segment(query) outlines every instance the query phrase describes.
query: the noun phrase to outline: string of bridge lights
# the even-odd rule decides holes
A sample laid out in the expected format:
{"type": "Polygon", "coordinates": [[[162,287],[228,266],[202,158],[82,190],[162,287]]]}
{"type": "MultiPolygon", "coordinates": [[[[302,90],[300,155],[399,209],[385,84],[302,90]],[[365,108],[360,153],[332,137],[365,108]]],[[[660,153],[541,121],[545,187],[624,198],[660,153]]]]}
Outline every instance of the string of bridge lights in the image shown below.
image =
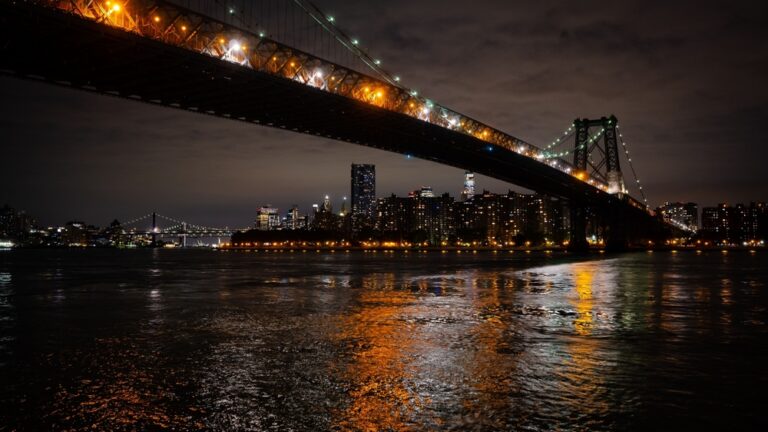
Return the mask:
{"type": "Polygon", "coordinates": [[[623,136],[620,131],[620,127],[618,123],[617,123],[616,127],[619,138],[631,169],[632,173],[645,205],[648,206],[648,201],[643,189],[643,188],[634,168],[626,142],[623,140],[623,136]]]}
{"type": "Polygon", "coordinates": [[[370,59],[374,63],[372,69],[382,75],[384,79],[391,84],[409,91],[412,96],[416,96],[418,92],[412,89],[407,89],[400,85],[401,77],[396,74],[392,74],[384,69],[382,66],[383,61],[378,58],[371,57],[366,50],[361,47],[360,40],[355,37],[350,38],[336,25],[336,18],[332,15],[323,14],[317,6],[313,5],[317,10],[321,12],[327,23],[348,40],[348,41],[357,50],[349,50],[358,56],[364,63],[368,64],[367,60],[370,59]],[[367,59],[362,57],[362,55],[369,58],[367,59]]]}
{"type": "Polygon", "coordinates": [[[186,225],[187,228],[191,228],[203,230],[214,231],[225,231],[229,230],[227,227],[223,228],[209,227],[193,224],[178,220],[173,218],[158,214],[155,215],[158,217],[178,224],[166,229],[169,229],[180,226],[186,225]]]}
{"type": "MultiPolygon", "coordinates": [[[[566,150],[566,151],[558,153],[552,153],[548,154],[543,158],[548,159],[557,158],[566,156],[570,154],[570,150],[566,150]]],[[[587,144],[591,144],[600,138],[604,134],[605,130],[603,127],[601,130],[587,140],[587,144]]],[[[585,145],[584,143],[577,148],[583,149],[585,145]]]]}
{"type": "MultiPolygon", "coordinates": [[[[416,96],[418,92],[411,89],[405,89],[399,83],[402,77],[390,73],[381,67],[383,63],[381,59],[371,57],[360,45],[360,40],[355,37],[348,37],[336,24],[336,18],[332,15],[325,14],[315,5],[311,2],[307,2],[313,9],[317,11],[325,22],[320,22],[316,16],[299,0],[294,1],[300,7],[320,24],[323,25],[327,24],[333,28],[338,34],[333,35],[350,51],[373,70],[381,75],[388,83],[402,88],[409,91],[411,95],[416,96]],[[351,44],[353,48],[349,47],[347,43],[351,44]],[[373,64],[369,64],[369,59],[373,64]],[[343,38],[343,40],[338,39],[343,38]]],[[[228,14],[236,18],[245,28],[251,28],[250,23],[246,22],[243,17],[237,14],[234,6],[228,6],[222,3],[218,0],[214,0],[218,5],[226,10],[228,14]]],[[[259,30],[257,35],[261,38],[267,37],[265,31],[259,30]]],[[[239,52],[239,49],[234,50],[239,52]]]]}
{"type": "Polygon", "coordinates": [[[134,219],[127,222],[120,224],[124,226],[128,225],[131,225],[148,218],[152,216],[151,213],[134,219]]]}
{"type": "Polygon", "coordinates": [[[571,124],[564,132],[561,136],[556,139],[551,143],[546,146],[543,150],[545,151],[550,149],[563,142],[567,137],[573,133],[573,130],[575,126],[575,124],[571,124]]]}

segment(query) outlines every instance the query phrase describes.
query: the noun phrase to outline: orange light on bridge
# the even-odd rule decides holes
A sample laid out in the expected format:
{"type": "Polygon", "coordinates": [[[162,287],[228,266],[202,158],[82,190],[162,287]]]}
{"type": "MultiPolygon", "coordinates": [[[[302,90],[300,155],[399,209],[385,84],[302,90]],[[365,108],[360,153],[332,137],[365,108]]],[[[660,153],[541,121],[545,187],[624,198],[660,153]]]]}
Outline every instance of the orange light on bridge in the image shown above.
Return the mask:
{"type": "Polygon", "coordinates": [[[184,25],[182,25],[181,28],[182,31],[186,31],[187,29],[188,28],[184,25]]]}
{"type": "Polygon", "coordinates": [[[155,16],[154,19],[155,22],[159,22],[160,21],[160,17],[159,16],[155,16]]]}

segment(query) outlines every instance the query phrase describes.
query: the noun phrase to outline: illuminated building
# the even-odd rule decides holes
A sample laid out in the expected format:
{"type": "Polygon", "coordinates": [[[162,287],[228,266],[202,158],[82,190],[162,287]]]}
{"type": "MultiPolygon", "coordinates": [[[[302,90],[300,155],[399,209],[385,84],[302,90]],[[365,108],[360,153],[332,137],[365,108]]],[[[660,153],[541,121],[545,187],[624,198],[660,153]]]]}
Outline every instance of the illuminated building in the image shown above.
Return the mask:
{"type": "Polygon", "coordinates": [[[393,194],[391,196],[378,199],[377,206],[376,229],[384,233],[411,233],[411,221],[412,205],[413,201],[411,197],[398,197],[393,194]]]}
{"type": "Polygon", "coordinates": [[[376,213],[375,165],[369,164],[352,164],[351,169],[351,207],[353,230],[357,231],[363,227],[369,226],[373,225],[376,213]]]}
{"type": "Polygon", "coordinates": [[[452,207],[455,200],[446,193],[436,197],[432,192],[430,187],[425,195],[423,187],[420,195],[414,198],[412,215],[413,219],[412,226],[413,231],[424,235],[423,240],[435,245],[448,240],[450,235],[454,230],[452,219],[452,207]]]}
{"type": "Polygon", "coordinates": [[[266,231],[279,229],[280,225],[280,219],[277,208],[272,207],[268,204],[267,206],[262,207],[259,209],[255,223],[255,229],[260,230],[266,231]]]}
{"type": "Polygon", "coordinates": [[[307,216],[299,214],[298,206],[294,205],[285,217],[282,225],[286,229],[295,230],[299,229],[303,229],[307,227],[307,216]]]}
{"type": "Polygon", "coordinates": [[[422,186],[418,193],[418,196],[424,198],[431,198],[435,197],[434,193],[431,187],[427,186],[422,186]]]}
{"type": "Polygon", "coordinates": [[[705,207],[702,211],[702,228],[699,234],[703,239],[713,241],[717,243],[732,245],[759,244],[768,238],[768,209],[764,202],[752,202],[747,206],[740,204],[733,206],[723,203],[715,207],[705,207]]]}
{"type": "Polygon", "coordinates": [[[461,201],[465,201],[469,199],[474,196],[475,192],[475,186],[474,173],[467,171],[464,175],[464,186],[461,195],[461,201]]]}
{"type": "Polygon", "coordinates": [[[329,195],[325,195],[322,206],[322,211],[327,212],[333,213],[333,207],[329,195]]]}
{"type": "Polygon", "coordinates": [[[467,200],[455,203],[454,214],[457,241],[478,241],[490,244],[505,244],[529,241],[536,244],[548,241],[559,243],[568,238],[569,228],[569,214],[563,201],[548,196],[523,194],[510,191],[506,194],[495,194],[484,190],[483,193],[474,195],[467,200]]]}
{"type": "Polygon", "coordinates": [[[747,239],[748,241],[763,242],[768,239],[768,206],[763,202],[751,202],[748,210],[747,239]]]}
{"type": "Polygon", "coordinates": [[[420,243],[427,241],[434,246],[448,240],[454,230],[452,219],[452,207],[455,200],[446,193],[436,198],[429,187],[426,196],[421,193],[425,188],[410,193],[408,197],[398,197],[393,195],[378,200],[377,209],[376,228],[384,234],[389,240],[407,240],[420,243]]]}
{"type": "Polygon", "coordinates": [[[313,205],[313,220],[311,221],[310,228],[315,231],[334,232],[339,232],[343,218],[333,212],[333,207],[329,196],[325,195],[324,200],[322,205],[313,205]]]}

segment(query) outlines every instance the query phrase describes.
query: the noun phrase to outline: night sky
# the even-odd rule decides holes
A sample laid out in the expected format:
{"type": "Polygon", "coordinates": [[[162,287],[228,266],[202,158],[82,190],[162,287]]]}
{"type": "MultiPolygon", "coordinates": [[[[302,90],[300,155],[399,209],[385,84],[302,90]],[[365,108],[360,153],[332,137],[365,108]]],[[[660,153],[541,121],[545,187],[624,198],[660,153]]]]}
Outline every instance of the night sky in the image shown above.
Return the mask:
{"type": "MultiPolygon", "coordinates": [[[[576,118],[616,114],[651,205],[680,200],[708,204],[768,199],[768,149],[764,132],[768,126],[768,2],[598,2],[424,1],[402,0],[367,2],[316,0],[320,7],[337,17],[338,24],[380,58],[412,88],[442,104],[540,146],[552,141],[576,118]]],[[[338,207],[341,196],[349,194],[350,163],[376,163],[378,195],[402,194],[424,185],[459,196],[463,171],[370,148],[23,80],[0,77],[0,143],[2,147],[0,202],[28,211],[44,224],[61,224],[73,218],[101,225],[155,211],[202,225],[250,226],[258,206],[272,204],[283,210],[295,203],[304,211],[330,193],[338,207]]],[[[478,176],[478,188],[501,193],[514,186],[478,176]]]]}

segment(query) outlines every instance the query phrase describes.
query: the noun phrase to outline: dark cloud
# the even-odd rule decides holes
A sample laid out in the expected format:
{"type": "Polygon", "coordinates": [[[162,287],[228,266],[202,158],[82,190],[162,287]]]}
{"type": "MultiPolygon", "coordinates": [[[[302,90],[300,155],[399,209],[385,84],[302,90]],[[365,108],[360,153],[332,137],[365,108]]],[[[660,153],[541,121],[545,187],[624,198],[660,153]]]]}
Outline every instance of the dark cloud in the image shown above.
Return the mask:
{"type": "MultiPolygon", "coordinates": [[[[768,7],[765,2],[595,2],[423,1],[351,2],[336,0],[316,0],[349,34],[360,38],[364,45],[411,86],[440,103],[534,143],[549,143],[575,118],[617,114],[632,152],[632,158],[653,205],[668,200],[692,200],[707,205],[722,201],[768,200],[768,171],[763,166],[768,155],[761,133],[768,121],[768,25],[768,7]]],[[[3,155],[0,200],[27,209],[49,223],[77,217],[102,224],[114,217],[125,218],[155,210],[209,224],[247,225],[258,205],[270,203],[283,207],[296,203],[306,209],[327,192],[339,197],[348,193],[349,163],[376,162],[379,195],[405,192],[424,184],[456,195],[461,187],[461,171],[354,145],[30,82],[0,78],[0,128],[3,155]]],[[[503,192],[509,185],[481,177],[479,186],[503,192]]]]}

